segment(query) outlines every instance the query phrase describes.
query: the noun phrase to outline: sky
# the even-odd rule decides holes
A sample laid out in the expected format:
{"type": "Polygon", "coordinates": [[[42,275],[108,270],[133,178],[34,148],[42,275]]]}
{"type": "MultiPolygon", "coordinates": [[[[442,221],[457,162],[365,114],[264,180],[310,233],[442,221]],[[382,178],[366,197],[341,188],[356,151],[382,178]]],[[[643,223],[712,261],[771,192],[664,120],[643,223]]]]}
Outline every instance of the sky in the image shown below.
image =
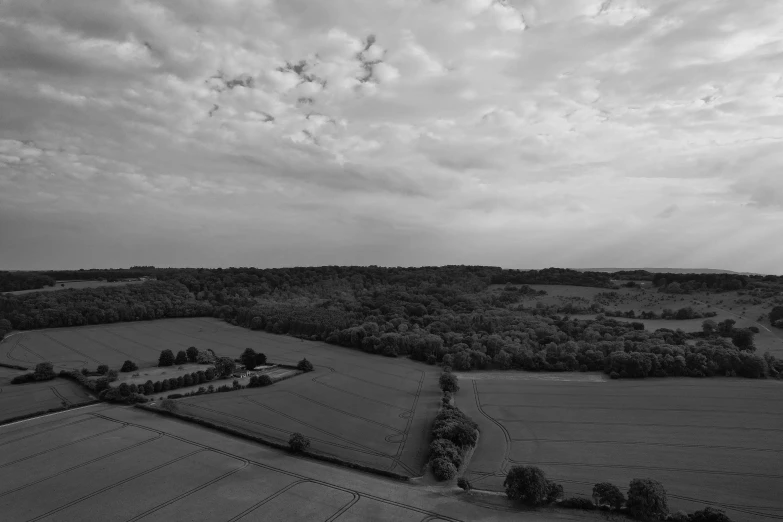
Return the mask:
{"type": "Polygon", "coordinates": [[[427,265],[476,264],[511,268],[574,267],[705,267],[766,273],[783,273],[783,5],[775,1],[698,0],[166,0],[0,0],[0,269],[106,268],[136,265],[185,266],[427,265]]]}

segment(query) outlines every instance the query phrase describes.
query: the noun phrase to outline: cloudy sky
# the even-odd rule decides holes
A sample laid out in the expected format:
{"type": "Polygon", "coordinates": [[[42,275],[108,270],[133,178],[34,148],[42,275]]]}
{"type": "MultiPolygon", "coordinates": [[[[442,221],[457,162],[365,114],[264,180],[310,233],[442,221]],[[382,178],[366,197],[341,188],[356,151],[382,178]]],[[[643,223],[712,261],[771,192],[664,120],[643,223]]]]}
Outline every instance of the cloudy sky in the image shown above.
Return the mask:
{"type": "Polygon", "coordinates": [[[698,0],[265,0],[0,0],[0,268],[23,269],[131,266],[277,266],[343,264],[414,265],[487,264],[521,268],[623,266],[709,267],[770,273],[783,273],[783,28],[783,3],[774,1],[698,0]]]}

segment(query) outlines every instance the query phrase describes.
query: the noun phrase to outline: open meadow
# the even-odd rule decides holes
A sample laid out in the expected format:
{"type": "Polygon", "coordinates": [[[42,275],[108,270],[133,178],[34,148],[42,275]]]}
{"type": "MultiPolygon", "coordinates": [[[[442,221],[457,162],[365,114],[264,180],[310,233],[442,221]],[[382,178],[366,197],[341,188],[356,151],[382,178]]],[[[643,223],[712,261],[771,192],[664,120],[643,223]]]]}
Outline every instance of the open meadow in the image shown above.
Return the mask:
{"type": "MultiPolygon", "coordinates": [[[[161,350],[170,349],[176,352],[194,346],[201,350],[209,348],[222,356],[238,357],[247,347],[266,354],[271,363],[295,364],[304,357],[314,364],[315,372],[277,383],[272,387],[196,397],[180,401],[184,413],[243,430],[258,436],[285,443],[292,432],[301,432],[311,439],[313,450],[354,462],[408,476],[420,476],[426,461],[429,430],[439,403],[438,369],[403,359],[372,357],[355,350],[235,327],[214,319],[175,319],[168,320],[37,331],[13,335],[0,344],[0,357],[12,364],[31,366],[43,360],[52,361],[56,368],[94,368],[101,363],[117,369],[128,358],[138,363],[140,377],[135,380],[123,373],[120,381],[133,382],[156,378],[145,375],[162,371],[153,367],[161,350]]],[[[173,376],[175,369],[170,367],[165,370],[173,376]]]]}
{"type": "Polygon", "coordinates": [[[114,282],[86,280],[85,281],[78,280],[74,281],[57,281],[54,286],[48,286],[38,289],[33,289],[5,292],[6,294],[13,295],[22,295],[37,292],[48,292],[72,289],[81,289],[103,287],[107,287],[122,286],[130,284],[138,284],[144,281],[118,281],[114,282]]]}
{"type": "Polygon", "coordinates": [[[380,520],[395,522],[480,522],[522,520],[550,521],[601,520],[600,515],[553,510],[526,513],[508,509],[506,502],[489,509],[441,492],[301,458],[196,426],[131,408],[96,405],[87,408],[0,427],[0,512],[6,521],[128,521],[145,520],[231,522],[235,521],[296,522],[322,521],[357,522],[380,520]]]}
{"type": "Polygon", "coordinates": [[[506,472],[514,465],[537,465],[565,488],[566,496],[581,495],[589,497],[594,483],[610,482],[625,490],[632,478],[653,478],[667,487],[670,509],[692,511],[706,504],[726,510],[733,520],[757,521],[783,518],[783,471],[783,384],[778,381],[750,381],[738,379],[649,379],[642,381],[614,381],[592,374],[530,374],[486,373],[459,374],[461,390],[456,394],[456,404],[480,425],[481,436],[466,475],[475,488],[501,491],[506,472]]]}

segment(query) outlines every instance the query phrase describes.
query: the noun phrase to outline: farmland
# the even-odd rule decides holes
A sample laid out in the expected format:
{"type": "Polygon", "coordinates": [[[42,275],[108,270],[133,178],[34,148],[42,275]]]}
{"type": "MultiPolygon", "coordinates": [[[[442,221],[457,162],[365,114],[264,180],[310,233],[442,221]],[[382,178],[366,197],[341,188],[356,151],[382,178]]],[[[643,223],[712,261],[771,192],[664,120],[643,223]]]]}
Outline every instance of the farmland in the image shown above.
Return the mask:
{"type": "Polygon", "coordinates": [[[410,485],[288,455],[284,453],[191,425],[132,409],[99,405],[0,428],[0,511],[7,520],[57,520],[112,521],[143,520],[194,521],[288,521],[335,520],[341,522],[384,520],[398,522],[548,520],[599,520],[601,516],[556,511],[525,513],[492,509],[410,485]]]}
{"type": "MultiPolygon", "coordinates": [[[[219,355],[238,357],[247,346],[266,354],[271,362],[294,364],[304,356],[315,365],[315,372],[278,383],[273,387],[191,398],[180,402],[183,412],[243,430],[269,439],[286,442],[291,432],[298,431],[311,438],[313,450],[365,465],[409,476],[420,476],[426,459],[429,427],[439,403],[438,370],[405,359],[373,358],[354,350],[242,329],[211,319],[181,319],[29,332],[12,336],[2,343],[0,356],[10,363],[31,366],[43,360],[52,361],[56,368],[93,368],[101,363],[117,369],[126,358],[137,362],[141,380],[154,379],[143,374],[160,371],[153,368],[162,349],[183,350],[190,346],[213,350],[219,355]]],[[[128,374],[120,379],[133,382],[128,374]]]]}
{"type": "Polygon", "coordinates": [[[21,385],[10,385],[10,380],[15,376],[25,372],[12,370],[0,367],[0,421],[66,406],[76,405],[93,399],[79,386],[72,382],[59,379],[42,382],[37,382],[21,385]]]}
{"type": "Polygon", "coordinates": [[[626,489],[631,479],[649,477],[664,483],[673,509],[692,511],[707,503],[725,510],[735,520],[779,519],[783,513],[783,475],[780,471],[783,454],[783,386],[777,381],[752,382],[736,379],[704,380],[688,379],[623,382],[605,380],[596,374],[551,374],[478,373],[461,375],[461,390],[456,394],[457,405],[480,424],[481,437],[466,474],[475,487],[501,491],[505,474],[512,465],[536,464],[565,488],[567,495],[590,495],[593,483],[608,481],[626,489]]]}

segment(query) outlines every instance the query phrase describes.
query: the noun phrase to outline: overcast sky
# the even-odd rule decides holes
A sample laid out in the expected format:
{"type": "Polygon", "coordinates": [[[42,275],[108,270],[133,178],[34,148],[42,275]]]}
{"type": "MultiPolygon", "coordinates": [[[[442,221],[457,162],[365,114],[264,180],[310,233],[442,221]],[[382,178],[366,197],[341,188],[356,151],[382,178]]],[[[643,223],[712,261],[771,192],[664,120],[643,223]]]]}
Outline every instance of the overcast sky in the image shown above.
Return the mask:
{"type": "Polygon", "coordinates": [[[479,264],[521,268],[623,266],[707,267],[780,274],[783,255],[783,3],[774,1],[700,0],[246,0],[0,0],[0,269],[159,266],[282,266],[338,264],[416,265],[479,264]]]}

